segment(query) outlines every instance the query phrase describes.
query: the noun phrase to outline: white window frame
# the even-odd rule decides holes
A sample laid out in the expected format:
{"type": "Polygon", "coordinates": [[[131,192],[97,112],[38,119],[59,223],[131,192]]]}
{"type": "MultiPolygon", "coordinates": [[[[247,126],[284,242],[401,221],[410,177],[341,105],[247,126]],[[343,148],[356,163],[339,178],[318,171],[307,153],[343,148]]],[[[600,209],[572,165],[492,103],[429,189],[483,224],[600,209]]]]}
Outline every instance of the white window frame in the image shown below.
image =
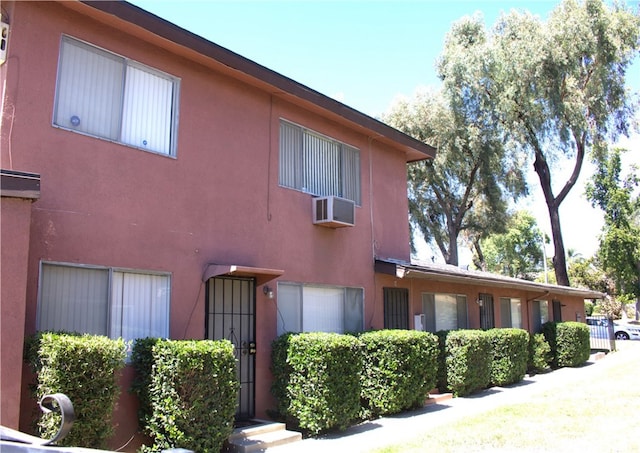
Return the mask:
{"type": "Polygon", "coordinates": [[[60,49],[52,125],[56,127],[169,157],[176,157],[179,92],[179,78],[94,45],[67,35],[62,35],[60,49]],[[85,73],[94,69],[94,74],[79,77],[80,83],[91,86],[87,90],[86,102],[82,102],[81,95],[74,96],[74,87],[70,86],[73,66],[71,62],[65,63],[65,52],[82,54],[84,50],[84,57],[90,59],[97,66],[83,65],[85,73]],[[92,90],[96,85],[104,90],[92,90]],[[69,50],[75,45],[76,51],[69,50]]]}
{"type": "Polygon", "coordinates": [[[360,287],[349,287],[325,285],[307,284],[292,282],[278,282],[277,315],[277,334],[280,335],[287,332],[305,332],[318,331],[339,333],[363,331],[364,326],[364,289],[360,287]],[[320,297],[327,295],[324,306],[312,302],[315,296],[314,291],[320,297]],[[335,310],[325,311],[321,309],[332,306],[335,310]],[[340,317],[336,317],[336,309],[340,312],[340,317]]]}
{"type": "MultiPolygon", "coordinates": [[[[442,330],[449,330],[464,329],[468,327],[468,297],[462,294],[424,292],[422,292],[422,307],[425,318],[425,322],[422,328],[426,331],[436,332],[442,330]],[[442,311],[444,304],[455,306],[455,327],[444,325],[439,315],[442,311]],[[464,313],[465,319],[460,319],[460,304],[464,304],[464,313]],[[440,311],[438,308],[440,305],[440,311]]],[[[447,310],[452,311],[449,306],[447,310]]]]}
{"type": "MultiPolygon", "coordinates": [[[[85,324],[84,328],[74,329],[55,329],[102,335],[112,338],[122,338],[127,341],[150,336],[164,338],[169,338],[169,329],[171,298],[171,273],[111,267],[47,261],[41,261],[38,289],[38,302],[36,326],[36,330],[51,330],[46,326],[42,326],[42,313],[44,301],[45,267],[50,267],[104,272],[107,279],[106,291],[103,295],[107,300],[97,301],[101,304],[97,308],[104,309],[104,313],[94,313],[98,316],[104,316],[105,322],[102,329],[91,331],[85,324]],[[136,307],[124,302],[125,297],[124,282],[127,277],[135,278],[135,276],[158,277],[167,280],[154,290],[162,293],[156,301],[146,301],[143,310],[156,310],[156,314],[142,317],[148,326],[140,331],[140,319],[123,323],[122,316],[129,316],[125,313],[135,311],[136,307]],[[155,331],[150,328],[150,319],[156,319],[160,318],[160,323],[154,323],[155,331]]],[[[60,314],[65,315],[64,309],[60,309],[60,314]]]]}
{"type": "Polygon", "coordinates": [[[317,196],[335,196],[351,200],[357,205],[361,205],[361,173],[360,150],[357,148],[315,131],[281,118],[280,122],[279,155],[279,186],[297,190],[317,196]]]}

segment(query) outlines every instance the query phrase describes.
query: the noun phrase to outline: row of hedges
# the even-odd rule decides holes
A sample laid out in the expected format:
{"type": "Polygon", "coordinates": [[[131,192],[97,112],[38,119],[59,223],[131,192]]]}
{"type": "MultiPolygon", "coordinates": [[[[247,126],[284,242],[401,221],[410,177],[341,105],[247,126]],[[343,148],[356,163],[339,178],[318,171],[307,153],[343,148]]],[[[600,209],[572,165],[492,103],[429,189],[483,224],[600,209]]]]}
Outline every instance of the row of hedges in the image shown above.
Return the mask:
{"type": "Polygon", "coordinates": [[[395,413],[422,405],[435,384],[437,349],[437,338],[431,333],[402,330],[388,330],[364,333],[357,336],[323,333],[285,334],[272,343],[272,369],[274,377],[272,392],[277,400],[277,416],[307,433],[314,434],[334,428],[344,429],[354,421],[367,417],[395,413]]]}
{"type": "MultiPolygon", "coordinates": [[[[140,402],[139,424],[155,443],[145,449],[155,451],[178,447],[200,452],[219,452],[232,431],[236,409],[238,384],[236,374],[234,348],[230,341],[177,341],[153,339],[142,339],[135,342],[131,357],[132,363],[137,372],[132,391],[138,395],[140,402]]],[[[100,336],[45,332],[28,338],[25,350],[25,358],[36,374],[37,384],[33,390],[38,401],[46,394],[63,393],[69,397],[74,407],[76,419],[70,432],[59,444],[66,446],[78,446],[104,449],[113,431],[112,416],[119,394],[118,373],[125,365],[126,354],[124,341],[100,336]]],[[[52,439],[60,427],[60,415],[52,412],[41,416],[38,423],[39,436],[52,439]]]]}
{"type": "Polygon", "coordinates": [[[286,334],[275,340],[272,347],[273,394],[277,400],[276,416],[310,434],[314,434],[336,428],[343,429],[355,420],[396,413],[421,406],[428,396],[428,392],[436,386],[442,391],[451,391],[457,396],[464,396],[492,386],[504,386],[521,381],[527,372],[532,373],[548,370],[550,366],[577,366],[589,359],[588,327],[580,323],[545,323],[544,334],[529,335],[525,330],[513,328],[492,329],[487,331],[473,330],[442,331],[434,335],[429,333],[403,330],[388,330],[363,333],[357,336],[322,333],[286,334]]]}

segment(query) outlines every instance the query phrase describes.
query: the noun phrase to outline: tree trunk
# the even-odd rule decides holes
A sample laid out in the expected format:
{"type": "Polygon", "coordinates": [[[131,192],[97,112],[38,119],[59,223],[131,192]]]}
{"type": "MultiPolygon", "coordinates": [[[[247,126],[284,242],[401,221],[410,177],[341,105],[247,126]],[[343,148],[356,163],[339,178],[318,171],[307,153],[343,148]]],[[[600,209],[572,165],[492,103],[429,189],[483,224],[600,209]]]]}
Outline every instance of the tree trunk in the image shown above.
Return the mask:
{"type": "Polygon", "coordinates": [[[566,258],[559,216],[559,205],[568,191],[568,182],[560,197],[554,197],[552,190],[550,170],[545,157],[538,146],[535,150],[536,157],[534,163],[534,168],[539,177],[540,182],[545,198],[549,213],[552,233],[554,248],[554,255],[553,262],[557,285],[570,286],[566,262],[566,258]]]}
{"type": "Polygon", "coordinates": [[[458,266],[459,262],[457,242],[457,234],[450,232],[449,237],[449,253],[447,261],[446,259],[447,264],[458,266]]]}
{"type": "Polygon", "coordinates": [[[567,268],[565,249],[564,247],[558,209],[557,205],[554,204],[548,207],[551,222],[551,226],[554,246],[554,253],[553,262],[557,285],[570,286],[567,268]]]}

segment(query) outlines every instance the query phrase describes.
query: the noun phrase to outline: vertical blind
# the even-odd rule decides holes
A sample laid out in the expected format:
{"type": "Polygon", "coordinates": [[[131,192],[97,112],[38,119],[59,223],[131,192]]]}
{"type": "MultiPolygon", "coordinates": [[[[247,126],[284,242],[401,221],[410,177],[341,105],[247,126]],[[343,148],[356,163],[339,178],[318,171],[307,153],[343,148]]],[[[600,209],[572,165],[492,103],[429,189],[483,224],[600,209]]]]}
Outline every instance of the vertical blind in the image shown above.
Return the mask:
{"type": "Polygon", "coordinates": [[[119,271],[102,268],[89,268],[65,265],[43,263],[41,277],[37,329],[41,331],[50,330],[75,332],[109,336],[113,338],[121,337],[126,340],[145,337],[168,337],[169,328],[170,276],[119,271]]]}
{"type": "Polygon", "coordinates": [[[147,336],[152,337],[166,337],[168,330],[169,293],[169,277],[158,275],[149,275],[114,271],[112,278],[112,289],[111,322],[110,336],[114,338],[120,337],[126,340],[130,340],[147,336]]]}
{"type": "Polygon", "coordinates": [[[331,195],[350,199],[357,204],[361,204],[360,175],[360,150],[285,121],[281,121],[280,126],[279,165],[279,184],[285,187],[292,188],[320,196],[327,196],[331,195]]]}
{"type": "Polygon", "coordinates": [[[279,282],[277,306],[278,313],[277,328],[278,335],[288,332],[331,332],[340,333],[361,331],[363,327],[363,290],[359,288],[303,285],[294,283],[285,283],[279,282]]]}
{"type": "Polygon", "coordinates": [[[38,331],[61,331],[78,332],[99,335],[107,335],[108,329],[108,314],[107,305],[109,281],[109,274],[107,270],[101,269],[78,268],[43,264],[42,269],[38,318],[38,331]]]}
{"type": "Polygon", "coordinates": [[[108,139],[156,152],[174,155],[172,139],[175,128],[175,94],[177,82],[174,78],[153,69],[66,36],[64,36],[61,45],[54,117],[54,124],[73,130],[108,139]]]}
{"type": "Polygon", "coordinates": [[[465,295],[442,294],[422,293],[423,311],[425,315],[425,330],[435,332],[441,330],[453,330],[463,328],[467,328],[467,299],[465,295]]]}

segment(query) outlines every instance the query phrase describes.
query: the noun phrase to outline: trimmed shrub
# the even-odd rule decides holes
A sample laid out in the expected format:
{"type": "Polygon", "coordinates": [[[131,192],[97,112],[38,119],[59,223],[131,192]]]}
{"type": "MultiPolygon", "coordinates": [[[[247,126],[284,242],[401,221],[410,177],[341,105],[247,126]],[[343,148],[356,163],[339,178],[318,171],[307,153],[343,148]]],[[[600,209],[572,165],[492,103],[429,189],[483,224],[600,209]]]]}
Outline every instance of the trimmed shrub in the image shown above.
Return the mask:
{"type": "Polygon", "coordinates": [[[564,367],[571,367],[580,365],[584,363],[589,359],[590,351],[590,336],[588,326],[583,323],[570,321],[568,322],[550,322],[544,323],[542,327],[544,335],[550,346],[551,350],[552,360],[551,364],[553,368],[564,367]]]}
{"type": "Polygon", "coordinates": [[[543,334],[541,333],[529,334],[528,372],[531,374],[543,372],[548,370],[552,359],[551,354],[551,349],[543,334]]]}
{"type": "Polygon", "coordinates": [[[590,333],[587,325],[579,322],[570,321],[558,323],[556,331],[557,365],[560,367],[573,367],[581,365],[588,361],[590,354],[590,333]]]}
{"type": "Polygon", "coordinates": [[[360,379],[362,364],[361,343],[356,337],[330,333],[284,334],[272,342],[272,370],[274,379],[271,392],[277,399],[277,416],[298,427],[306,433],[315,434],[335,428],[344,429],[359,417],[361,388],[360,379]]]}
{"type": "Polygon", "coordinates": [[[436,385],[439,391],[443,392],[449,389],[447,378],[447,364],[446,360],[447,354],[446,341],[447,335],[452,331],[448,330],[443,330],[435,333],[438,339],[438,369],[437,374],[436,385]]]}
{"type": "Polygon", "coordinates": [[[152,381],[152,375],[154,359],[153,352],[153,347],[162,339],[148,337],[134,340],[131,357],[131,363],[135,371],[135,375],[130,390],[133,393],[137,396],[139,401],[138,417],[141,427],[146,428],[149,422],[152,412],[150,392],[152,381]]]}
{"type": "Polygon", "coordinates": [[[557,355],[557,342],[556,338],[557,336],[557,322],[549,321],[542,324],[541,329],[543,334],[546,341],[550,347],[550,354],[551,360],[549,363],[552,368],[558,368],[557,355]]]}
{"type": "MultiPolygon", "coordinates": [[[[112,417],[119,394],[118,373],[125,365],[125,345],[122,339],[114,340],[101,336],[64,333],[42,332],[28,338],[26,345],[25,358],[31,366],[37,378],[35,396],[38,401],[46,394],[63,393],[72,401],[76,418],[73,428],[59,444],[66,446],[78,446],[96,448],[106,448],[106,443],[113,433],[112,417]]],[[[42,438],[53,438],[60,426],[61,416],[55,413],[42,414],[38,423],[39,433],[42,438]]]]}
{"type": "Polygon", "coordinates": [[[491,343],[491,359],[490,364],[491,372],[490,385],[502,386],[515,383],[520,381],[524,378],[527,369],[528,349],[529,336],[525,330],[516,328],[499,328],[486,331],[491,343]]]}
{"type": "Polygon", "coordinates": [[[491,373],[490,363],[491,355],[491,346],[488,334],[484,331],[478,330],[458,330],[449,332],[446,338],[446,357],[448,389],[456,396],[464,396],[488,387],[490,383],[491,373]]]}
{"type": "Polygon", "coordinates": [[[154,341],[150,339],[137,343],[137,351],[134,357],[136,369],[148,370],[152,362],[150,377],[140,377],[141,382],[149,382],[148,390],[136,390],[143,398],[145,418],[141,420],[145,430],[154,441],[153,451],[174,448],[183,448],[199,452],[220,452],[224,442],[233,431],[239,385],[236,375],[234,347],[228,340],[187,340],[181,341],[161,340],[154,341]],[[153,358],[147,357],[150,352],[153,358]]]}
{"type": "Polygon", "coordinates": [[[436,384],[438,349],[438,338],[432,333],[407,330],[384,330],[364,333],[359,337],[363,344],[364,364],[362,375],[362,395],[364,408],[369,414],[374,416],[397,413],[405,410],[423,406],[429,392],[436,384]]]}

